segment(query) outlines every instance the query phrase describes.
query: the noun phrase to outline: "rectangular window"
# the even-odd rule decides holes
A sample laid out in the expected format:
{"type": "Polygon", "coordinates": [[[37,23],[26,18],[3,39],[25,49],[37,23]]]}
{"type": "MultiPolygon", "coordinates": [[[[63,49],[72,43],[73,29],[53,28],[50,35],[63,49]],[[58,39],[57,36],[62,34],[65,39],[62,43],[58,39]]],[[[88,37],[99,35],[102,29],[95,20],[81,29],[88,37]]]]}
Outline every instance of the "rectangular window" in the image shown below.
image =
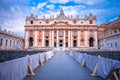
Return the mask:
{"type": "Polygon", "coordinates": [[[66,36],[68,36],[68,31],[66,31],[66,36]]]}
{"type": "Polygon", "coordinates": [[[57,32],[55,30],[54,32],[54,37],[56,37],[57,36],[57,32]]]}
{"type": "Polygon", "coordinates": [[[6,40],[6,48],[7,46],[8,40],[6,40]]]}
{"type": "Polygon", "coordinates": [[[2,45],[3,39],[1,37],[0,45],[2,45]]]}
{"type": "Polygon", "coordinates": [[[115,47],[117,47],[117,42],[115,42],[115,47]]]}
{"type": "Polygon", "coordinates": [[[48,22],[50,21],[46,20],[46,24],[50,23],[48,22]]]}
{"type": "Polygon", "coordinates": [[[66,47],[68,47],[68,42],[66,42],[66,47]]]}
{"type": "Polygon", "coordinates": [[[91,20],[90,19],[89,24],[93,24],[93,21],[91,20]]]}
{"type": "Polygon", "coordinates": [[[33,21],[30,21],[30,24],[33,24],[33,21]]]}
{"type": "Polygon", "coordinates": [[[12,41],[10,39],[10,46],[11,48],[12,41]]]}
{"type": "Polygon", "coordinates": [[[31,37],[32,35],[32,30],[29,31],[30,35],[31,37]]]}
{"type": "Polygon", "coordinates": [[[49,32],[47,31],[45,31],[45,36],[49,36],[49,32]]]}
{"type": "Polygon", "coordinates": [[[63,36],[63,31],[59,31],[59,36],[63,36]]]}
{"type": "Polygon", "coordinates": [[[77,31],[74,31],[73,34],[73,36],[77,36],[77,31]]]}
{"type": "Polygon", "coordinates": [[[90,36],[93,36],[93,31],[90,31],[90,36]]]}
{"type": "Polygon", "coordinates": [[[111,46],[112,48],[112,44],[111,42],[111,46]]]}

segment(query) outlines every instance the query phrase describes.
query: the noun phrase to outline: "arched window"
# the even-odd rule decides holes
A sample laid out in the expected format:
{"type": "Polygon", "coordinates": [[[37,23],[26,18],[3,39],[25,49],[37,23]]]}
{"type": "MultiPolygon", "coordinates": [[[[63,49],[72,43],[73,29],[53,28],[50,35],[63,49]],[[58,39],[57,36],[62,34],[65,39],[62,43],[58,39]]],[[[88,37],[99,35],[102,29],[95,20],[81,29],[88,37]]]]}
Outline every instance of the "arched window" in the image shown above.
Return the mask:
{"type": "Polygon", "coordinates": [[[89,45],[90,47],[94,47],[94,41],[93,37],[90,37],[89,41],[89,45]]]}
{"type": "Polygon", "coordinates": [[[33,45],[33,38],[31,36],[29,39],[29,46],[32,47],[33,45]]]}

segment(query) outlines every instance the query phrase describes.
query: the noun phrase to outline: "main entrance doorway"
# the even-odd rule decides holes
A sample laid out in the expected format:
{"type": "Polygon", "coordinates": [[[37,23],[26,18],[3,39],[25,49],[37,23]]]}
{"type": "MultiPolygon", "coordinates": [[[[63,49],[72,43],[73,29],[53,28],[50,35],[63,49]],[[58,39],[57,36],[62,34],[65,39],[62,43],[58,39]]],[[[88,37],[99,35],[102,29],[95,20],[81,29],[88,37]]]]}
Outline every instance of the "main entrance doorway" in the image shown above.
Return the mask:
{"type": "Polygon", "coordinates": [[[63,40],[59,40],[59,47],[63,47],[63,40]]]}
{"type": "Polygon", "coordinates": [[[94,47],[94,41],[93,37],[90,37],[89,41],[89,45],[90,47],[94,47]]]}

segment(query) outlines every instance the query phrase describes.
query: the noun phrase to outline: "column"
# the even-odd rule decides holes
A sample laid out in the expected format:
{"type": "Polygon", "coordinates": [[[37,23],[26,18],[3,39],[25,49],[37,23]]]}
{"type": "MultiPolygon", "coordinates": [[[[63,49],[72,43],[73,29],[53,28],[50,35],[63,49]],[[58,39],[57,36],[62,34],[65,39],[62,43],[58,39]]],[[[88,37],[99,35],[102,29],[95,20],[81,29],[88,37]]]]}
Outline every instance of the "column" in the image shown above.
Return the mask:
{"type": "Polygon", "coordinates": [[[73,47],[73,38],[72,29],[70,34],[71,36],[71,47],[73,47]]]}
{"type": "Polygon", "coordinates": [[[97,31],[94,31],[94,39],[95,39],[94,43],[94,47],[98,48],[98,40],[97,31]]]}
{"type": "Polygon", "coordinates": [[[66,40],[65,33],[65,29],[64,31],[64,37],[63,35],[64,39],[64,43],[63,41],[64,45],[64,49],[66,46],[66,40]]]}
{"type": "Polygon", "coordinates": [[[80,31],[78,29],[78,47],[80,47],[80,31]]]}
{"type": "Polygon", "coordinates": [[[52,33],[51,35],[52,31],[50,29],[50,31],[49,38],[50,36],[49,42],[50,42],[49,46],[52,47],[52,33]]]}
{"type": "Polygon", "coordinates": [[[52,44],[51,42],[53,48],[54,46],[54,30],[52,30],[52,42],[51,40],[52,44]]]}
{"type": "Polygon", "coordinates": [[[58,39],[59,35],[58,34],[58,29],[57,32],[57,38],[56,36],[57,42],[57,47],[59,47],[59,43],[58,39]]]}
{"type": "Polygon", "coordinates": [[[84,43],[85,47],[88,47],[88,31],[84,31],[84,41],[85,39],[84,43]]]}
{"type": "Polygon", "coordinates": [[[68,32],[68,47],[70,47],[70,37],[71,39],[70,34],[70,29],[68,32]]]}
{"type": "Polygon", "coordinates": [[[42,47],[46,47],[43,45],[45,44],[44,41],[45,40],[44,37],[44,30],[42,30],[42,47]]]}
{"type": "Polygon", "coordinates": [[[34,47],[38,46],[37,45],[38,35],[37,33],[38,33],[35,29],[34,34],[34,47]]]}
{"type": "MultiPolygon", "coordinates": [[[[29,45],[29,41],[28,43],[29,40],[28,38],[29,32],[27,31],[25,31],[25,49],[27,49],[29,45]]],[[[14,40],[12,44],[13,46],[14,42],[14,40]]]]}

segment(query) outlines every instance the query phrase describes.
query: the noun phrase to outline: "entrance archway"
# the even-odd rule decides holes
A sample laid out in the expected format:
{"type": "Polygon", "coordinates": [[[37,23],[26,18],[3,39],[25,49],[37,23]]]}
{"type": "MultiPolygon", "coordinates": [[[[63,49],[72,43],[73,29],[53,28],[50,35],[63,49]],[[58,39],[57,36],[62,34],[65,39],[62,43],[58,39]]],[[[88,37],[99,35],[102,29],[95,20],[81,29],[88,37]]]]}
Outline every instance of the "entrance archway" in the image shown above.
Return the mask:
{"type": "Polygon", "coordinates": [[[32,47],[33,45],[33,38],[31,36],[29,39],[29,46],[32,47]]]}
{"type": "Polygon", "coordinates": [[[48,47],[49,47],[49,40],[46,40],[45,46],[48,47]]]}
{"type": "Polygon", "coordinates": [[[63,47],[63,40],[59,40],[59,47],[63,47]]]}
{"type": "Polygon", "coordinates": [[[90,37],[89,41],[89,45],[90,47],[94,47],[94,41],[93,37],[90,37]]]}
{"type": "Polygon", "coordinates": [[[73,47],[77,47],[77,40],[73,40],[73,47]]]}

